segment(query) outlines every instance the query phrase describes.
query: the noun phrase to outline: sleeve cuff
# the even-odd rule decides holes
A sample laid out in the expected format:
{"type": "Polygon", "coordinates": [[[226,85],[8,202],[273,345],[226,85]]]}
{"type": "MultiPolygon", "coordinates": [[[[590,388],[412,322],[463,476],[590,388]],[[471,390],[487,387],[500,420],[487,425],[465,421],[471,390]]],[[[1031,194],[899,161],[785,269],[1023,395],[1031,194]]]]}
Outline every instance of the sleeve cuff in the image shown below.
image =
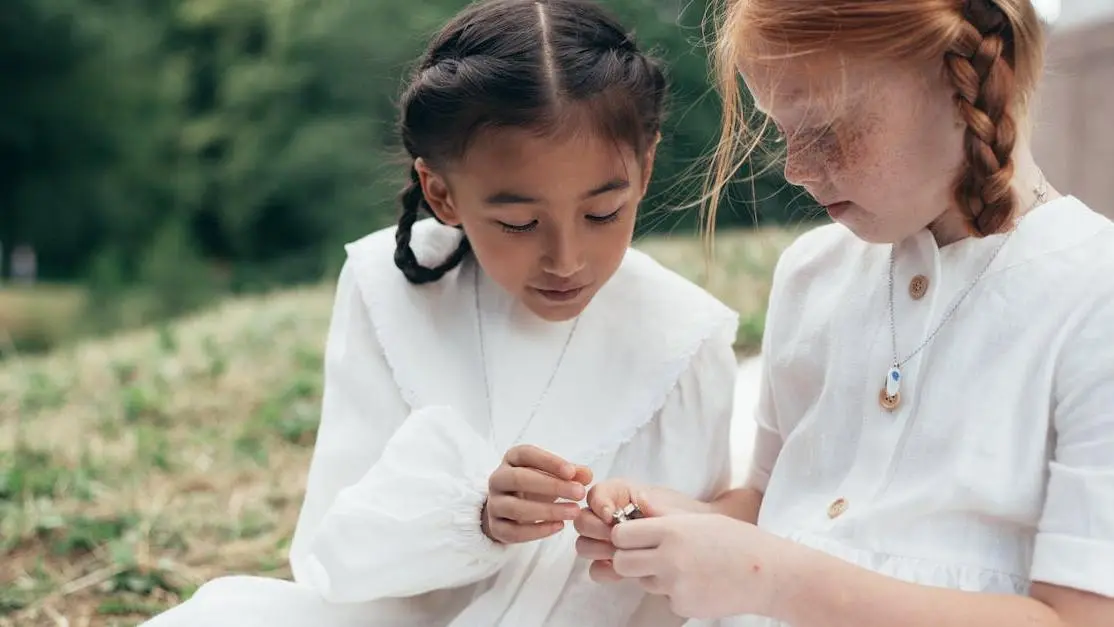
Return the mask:
{"type": "Polygon", "coordinates": [[[1032,581],[1061,586],[1114,598],[1114,543],[1091,539],[1056,534],[1042,533],[1036,539],[1030,577],[1032,581]]]}
{"type": "Polygon", "coordinates": [[[482,532],[480,513],[486,498],[488,477],[501,460],[487,441],[474,432],[461,417],[448,408],[431,408],[412,413],[388,443],[381,458],[358,483],[341,491],[312,541],[306,567],[312,583],[326,599],[335,602],[355,602],[408,596],[473,583],[497,572],[507,558],[508,547],[492,541],[482,532]]]}

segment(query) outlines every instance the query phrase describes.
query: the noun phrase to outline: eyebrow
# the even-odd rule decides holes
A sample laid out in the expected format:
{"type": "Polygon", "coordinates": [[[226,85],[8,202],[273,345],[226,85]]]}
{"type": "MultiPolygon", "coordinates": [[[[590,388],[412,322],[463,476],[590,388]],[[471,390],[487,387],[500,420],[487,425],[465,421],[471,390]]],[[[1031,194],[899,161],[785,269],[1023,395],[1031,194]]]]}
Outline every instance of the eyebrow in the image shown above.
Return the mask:
{"type": "MultiPolygon", "coordinates": [[[[485,203],[492,205],[529,204],[535,204],[541,202],[540,199],[512,192],[502,191],[491,195],[485,198],[485,203]]],[[[626,189],[630,187],[630,181],[623,179],[617,178],[609,181],[591,190],[582,196],[582,201],[611,192],[626,189]]]]}

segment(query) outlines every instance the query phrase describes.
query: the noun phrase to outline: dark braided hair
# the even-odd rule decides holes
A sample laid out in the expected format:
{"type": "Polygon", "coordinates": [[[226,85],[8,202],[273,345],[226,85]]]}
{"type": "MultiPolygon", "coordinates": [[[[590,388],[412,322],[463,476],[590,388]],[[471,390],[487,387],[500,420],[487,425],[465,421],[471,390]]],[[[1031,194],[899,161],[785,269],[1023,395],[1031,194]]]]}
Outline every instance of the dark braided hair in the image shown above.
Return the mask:
{"type": "MultiPolygon", "coordinates": [[[[641,156],[652,146],[661,127],[667,84],[660,65],[642,53],[619,23],[591,0],[487,0],[471,5],[447,24],[430,42],[401,98],[400,135],[410,160],[421,158],[435,168],[463,156],[471,141],[482,131],[503,128],[523,128],[550,135],[576,130],[576,124],[587,120],[596,132],[632,147],[641,156]]],[[[412,228],[422,212],[433,214],[423,194],[416,168],[411,164],[410,180],[399,196],[402,208],[396,235],[395,264],[412,284],[435,282],[465,259],[472,248],[466,236],[448,258],[433,267],[422,266],[410,245],[412,228]]]]}

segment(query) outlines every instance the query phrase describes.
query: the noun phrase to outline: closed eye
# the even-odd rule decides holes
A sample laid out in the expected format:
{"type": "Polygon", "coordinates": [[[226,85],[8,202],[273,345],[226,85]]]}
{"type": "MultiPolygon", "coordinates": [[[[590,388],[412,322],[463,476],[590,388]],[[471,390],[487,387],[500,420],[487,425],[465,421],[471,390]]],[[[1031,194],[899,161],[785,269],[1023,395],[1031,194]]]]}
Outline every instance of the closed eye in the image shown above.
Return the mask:
{"type": "Polygon", "coordinates": [[[510,233],[523,233],[531,231],[535,229],[538,223],[537,219],[528,223],[519,225],[519,224],[506,223],[501,221],[497,221],[503,230],[510,233]]]}
{"type": "Polygon", "coordinates": [[[604,215],[587,214],[585,218],[594,223],[601,224],[612,222],[618,219],[618,218],[623,208],[622,206],[611,213],[604,215]]]}

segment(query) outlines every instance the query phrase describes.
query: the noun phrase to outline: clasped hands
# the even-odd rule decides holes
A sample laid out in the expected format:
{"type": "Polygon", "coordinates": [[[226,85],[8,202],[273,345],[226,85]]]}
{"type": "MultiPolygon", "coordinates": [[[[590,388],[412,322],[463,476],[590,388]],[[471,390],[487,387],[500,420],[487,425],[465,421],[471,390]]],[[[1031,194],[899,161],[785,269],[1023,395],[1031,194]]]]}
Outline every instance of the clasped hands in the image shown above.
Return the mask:
{"type": "Polygon", "coordinates": [[[629,579],[637,581],[647,592],[668,597],[674,614],[689,618],[712,618],[742,614],[770,614],[781,551],[790,543],[758,529],[753,525],[716,513],[714,507],[668,489],[642,486],[623,479],[611,479],[592,486],[592,473],[587,467],[575,465],[537,447],[525,445],[511,448],[489,479],[489,495],[482,512],[482,529],[492,540],[505,544],[535,541],[556,534],[571,520],[579,536],[576,545],[577,554],[591,561],[590,574],[596,582],[605,583],[629,579]],[[614,524],[612,516],[615,512],[633,502],[646,518],[614,524]],[[587,508],[576,504],[587,498],[587,508]]]}

